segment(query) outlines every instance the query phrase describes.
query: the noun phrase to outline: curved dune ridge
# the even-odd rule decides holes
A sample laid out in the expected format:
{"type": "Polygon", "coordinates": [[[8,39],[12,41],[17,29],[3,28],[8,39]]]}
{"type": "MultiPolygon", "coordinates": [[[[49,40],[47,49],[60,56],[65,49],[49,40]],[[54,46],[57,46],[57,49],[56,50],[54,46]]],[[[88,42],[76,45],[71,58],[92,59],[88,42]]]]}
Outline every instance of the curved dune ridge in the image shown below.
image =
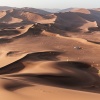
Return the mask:
{"type": "Polygon", "coordinates": [[[49,20],[49,24],[51,21],[51,23],[55,20],[55,16],[50,18],[48,17],[47,19],[46,15],[43,15],[38,13],[25,10],[20,10],[22,9],[18,10],[20,9],[13,9],[11,10],[5,11],[1,11],[1,13],[0,11],[1,15],[0,19],[1,17],[0,21],[1,23],[5,23],[9,24],[14,23],[27,22],[31,23],[38,22],[45,23],[43,22],[48,23],[49,20]]]}
{"type": "MultiPolygon", "coordinates": [[[[2,61],[2,65],[0,69],[0,79],[1,83],[0,84],[1,94],[4,95],[6,94],[9,99],[13,100],[13,98],[15,98],[19,100],[28,100],[30,97],[30,100],[34,99],[38,100],[41,98],[45,100],[48,97],[52,96],[53,99],[56,99],[59,92],[63,95],[58,95],[58,100],[60,100],[64,95],[64,100],[66,100],[66,98],[73,100],[72,96],[67,96],[72,94],[76,96],[80,94],[81,95],[75,98],[80,100],[82,95],[89,96],[88,98],[92,100],[97,96],[97,100],[99,95],[85,92],[81,92],[69,90],[67,89],[71,89],[78,90],[99,93],[100,91],[99,71],[97,68],[99,67],[95,64],[99,64],[99,55],[96,54],[100,52],[100,48],[98,44],[91,43],[83,39],[59,36],[46,35],[38,34],[35,37],[32,33],[32,28],[30,31],[30,27],[34,27],[31,24],[30,26],[26,26],[22,27],[27,30],[26,31],[22,36],[17,36],[17,40],[14,36],[12,43],[2,44],[6,46],[4,47],[1,46],[2,50],[0,60],[2,61]],[[84,49],[78,50],[73,47],[77,45],[80,45],[84,49]],[[94,51],[89,52],[92,47],[94,47],[94,51]],[[84,54],[88,51],[88,56],[84,54]],[[35,95],[40,94],[40,98],[35,95]],[[6,61],[6,65],[4,60],[9,60],[7,61],[9,62],[6,61]],[[64,90],[65,92],[67,94],[64,94],[64,90]],[[44,95],[48,95],[46,96],[44,98],[44,95]],[[41,43],[39,42],[42,41],[41,43]],[[26,92],[29,91],[31,92],[26,92]],[[32,92],[33,94],[30,93],[32,92]]],[[[1,99],[5,99],[7,97],[0,97],[1,99]]]]}
{"type": "Polygon", "coordinates": [[[44,11],[42,15],[38,10],[36,13],[36,9],[28,8],[24,8],[22,9],[14,9],[0,12],[0,88],[1,100],[8,100],[6,99],[15,100],[67,100],[65,99],[72,100],[87,100],[99,100],[100,96],[99,94],[100,92],[100,57],[99,52],[100,54],[99,24],[99,20],[92,19],[95,17],[94,13],[94,9],[93,11],[85,9],[74,9],[74,11],[66,12],[62,12],[53,14],[45,15],[48,13],[44,11]]]}
{"type": "MultiPolygon", "coordinates": [[[[57,85],[61,84],[62,87],[69,85],[75,86],[78,85],[89,85],[89,86],[93,84],[98,83],[98,81],[99,77],[96,75],[98,72],[98,70],[90,65],[82,62],[69,61],[59,62],[57,58],[57,56],[61,54],[62,53],[58,52],[49,51],[47,52],[41,52],[37,53],[29,54],[23,58],[17,61],[6,66],[1,68],[0,70],[0,74],[9,74],[16,73],[17,71],[17,75],[15,74],[14,76],[20,77],[24,77],[24,76],[32,78],[36,77],[41,79],[42,78],[47,81],[53,84],[57,85]],[[87,83],[86,80],[89,80],[87,83]],[[18,74],[19,72],[19,76],[18,74]],[[57,81],[56,79],[57,77],[57,81]]],[[[9,56],[14,53],[14,54],[17,52],[8,52],[10,53],[6,55],[9,56]]],[[[13,76],[12,74],[11,76],[13,76]]],[[[30,81],[32,81],[31,79],[30,81]]],[[[34,83],[34,80],[33,81],[34,83]]]]}
{"type": "Polygon", "coordinates": [[[36,14],[34,13],[28,12],[17,10],[12,10],[14,11],[10,12],[12,17],[13,16],[20,18],[24,20],[33,21],[35,21],[39,19],[40,20],[44,18],[41,16],[38,15],[40,14],[36,14]]]}
{"type": "Polygon", "coordinates": [[[79,9],[75,8],[77,9],[72,9],[71,12],[77,12],[87,14],[91,14],[91,13],[88,9],[80,8],[79,9]]]}
{"type": "Polygon", "coordinates": [[[95,10],[90,10],[82,8],[78,9],[73,9],[68,12],[63,12],[59,13],[51,14],[48,13],[48,15],[46,14],[40,14],[40,13],[35,11],[34,8],[32,11],[32,8],[24,8],[22,9],[14,9],[6,11],[1,11],[0,14],[1,12],[0,17],[1,15],[0,20],[0,22],[3,23],[9,24],[18,23],[31,23],[29,24],[38,23],[54,23],[57,27],[57,28],[66,30],[71,31],[71,30],[74,31],[72,30],[83,31],[88,32],[89,30],[89,28],[95,28],[99,26],[100,20],[99,18],[100,12],[95,10]]]}
{"type": "Polygon", "coordinates": [[[70,12],[66,12],[64,13],[58,13],[57,16],[56,23],[54,24],[58,24],[60,28],[71,31],[72,30],[76,31],[75,30],[75,29],[79,30],[86,31],[86,32],[90,30],[87,30],[92,27],[98,27],[98,25],[96,21],[92,22],[89,20],[88,20],[81,16],[76,13],[70,12]]]}
{"type": "Polygon", "coordinates": [[[8,16],[6,16],[3,18],[2,19],[1,23],[7,23],[11,24],[12,23],[19,23],[23,21],[22,19],[12,17],[8,16]]]}
{"type": "MultiPolygon", "coordinates": [[[[12,100],[13,100],[13,97],[17,99],[14,100],[28,100],[30,97],[30,100],[35,99],[37,100],[48,98],[43,96],[49,96],[51,98],[50,96],[53,95],[52,98],[54,99],[58,98],[58,100],[61,100],[62,97],[66,100],[66,98],[72,99],[69,94],[67,95],[63,93],[76,93],[74,94],[73,94],[76,98],[80,100],[82,95],[85,98],[87,98],[87,95],[89,99],[93,100],[94,96],[96,98],[98,98],[99,95],[86,92],[79,92],[77,91],[76,90],[96,92],[99,92],[99,83],[100,83],[98,74],[98,70],[94,67],[87,63],[75,61],[59,61],[58,56],[62,54],[61,52],[50,51],[46,51],[44,52],[40,52],[29,54],[24,57],[21,59],[1,68],[0,69],[0,75],[1,73],[0,80],[0,88],[2,92],[1,93],[2,95],[7,94],[7,98],[9,98],[12,100]],[[75,91],[69,90],[68,91],[69,88],[74,89],[75,89],[75,91]],[[35,95],[39,94],[40,96],[38,97],[35,95]],[[33,92],[33,94],[30,93],[33,92]],[[55,93],[55,95],[52,94],[55,93]],[[56,95],[59,94],[59,96],[56,95]],[[13,93],[14,91],[14,95],[13,93]],[[59,93],[60,91],[60,95],[59,93]],[[79,95],[80,93],[80,97],[79,95]]],[[[11,52],[7,53],[7,56],[14,56],[19,53],[17,51],[15,52],[11,52]]],[[[6,99],[5,95],[4,97],[2,97],[0,98],[6,99]]]]}

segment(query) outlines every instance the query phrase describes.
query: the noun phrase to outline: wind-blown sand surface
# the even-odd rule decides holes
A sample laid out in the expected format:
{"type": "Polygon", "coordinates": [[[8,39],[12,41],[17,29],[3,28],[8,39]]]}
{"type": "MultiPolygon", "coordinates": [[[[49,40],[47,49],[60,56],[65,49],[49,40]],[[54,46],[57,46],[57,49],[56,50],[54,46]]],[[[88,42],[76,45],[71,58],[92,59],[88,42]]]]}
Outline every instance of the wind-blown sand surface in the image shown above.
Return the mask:
{"type": "MultiPolygon", "coordinates": [[[[40,15],[34,14],[30,12],[28,12],[16,11],[16,12],[21,14],[21,15],[17,17],[29,20],[38,21],[42,23],[42,24],[38,23],[32,24],[34,23],[27,23],[27,24],[19,22],[19,19],[17,25],[15,17],[13,20],[9,21],[8,20],[9,27],[8,28],[3,27],[7,24],[1,24],[3,25],[0,31],[0,96],[1,94],[0,99],[3,100],[68,100],[99,100],[100,96],[100,76],[99,78],[100,72],[100,54],[99,56],[100,51],[99,38],[97,41],[96,36],[99,36],[99,34],[95,34],[95,35],[90,34],[90,37],[82,32],[78,34],[71,32],[70,36],[66,37],[68,35],[70,35],[66,33],[60,34],[55,33],[56,30],[62,32],[66,32],[61,30],[57,30],[59,28],[61,20],[63,14],[67,17],[68,17],[72,16],[73,21],[76,21],[76,17],[74,20],[72,14],[73,15],[77,16],[77,21],[82,21],[83,25],[79,27],[86,28],[90,27],[91,25],[95,27],[98,27],[96,22],[90,22],[76,15],[71,12],[69,14],[65,13],[58,14],[46,16],[45,17],[40,15]],[[16,24],[13,24],[9,23],[10,21],[14,22],[16,24]],[[32,16],[37,16],[33,18],[32,16]],[[94,36],[96,37],[91,37],[94,36]]],[[[14,16],[14,10],[8,11],[6,12],[9,13],[14,16]]],[[[3,11],[1,17],[5,16],[4,12],[3,11]]],[[[62,26],[64,27],[66,25],[64,21],[62,26]]],[[[71,24],[70,21],[65,21],[71,24]]],[[[78,13],[81,10],[77,10],[78,13]]],[[[83,11],[85,11],[84,8],[83,11]]]]}

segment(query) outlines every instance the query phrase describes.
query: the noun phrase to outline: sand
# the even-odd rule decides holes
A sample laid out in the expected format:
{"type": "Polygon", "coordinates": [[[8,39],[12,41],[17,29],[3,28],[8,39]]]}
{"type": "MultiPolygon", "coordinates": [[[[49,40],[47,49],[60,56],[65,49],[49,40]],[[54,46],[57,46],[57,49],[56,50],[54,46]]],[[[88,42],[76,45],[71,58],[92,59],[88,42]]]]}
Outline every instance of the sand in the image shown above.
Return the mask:
{"type": "Polygon", "coordinates": [[[87,33],[89,31],[89,27],[95,27],[93,28],[99,27],[97,21],[93,22],[82,17],[76,14],[74,12],[89,14],[86,9],[80,9],[73,12],[59,13],[47,15],[42,15],[35,13],[26,11],[18,10],[10,10],[3,12],[0,17],[2,19],[7,23],[1,23],[2,29],[0,26],[0,95],[1,93],[0,99],[5,100],[68,100],[99,100],[100,96],[100,59],[99,61],[100,55],[99,56],[100,50],[100,40],[98,37],[100,36],[99,31],[94,31],[87,33]],[[75,25],[74,29],[80,29],[82,30],[77,32],[75,31],[70,31],[63,29],[70,26],[75,25]],[[74,24],[77,20],[78,24],[74,24]],[[24,20],[27,23],[23,23],[24,20]],[[8,19],[6,19],[8,15],[8,19]]]}

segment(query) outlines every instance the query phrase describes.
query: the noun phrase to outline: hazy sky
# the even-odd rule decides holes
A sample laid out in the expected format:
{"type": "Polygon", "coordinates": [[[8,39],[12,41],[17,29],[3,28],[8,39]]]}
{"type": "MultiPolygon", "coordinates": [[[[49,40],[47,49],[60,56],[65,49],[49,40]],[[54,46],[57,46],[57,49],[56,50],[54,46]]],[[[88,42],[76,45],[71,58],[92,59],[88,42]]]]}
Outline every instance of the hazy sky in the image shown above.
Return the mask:
{"type": "Polygon", "coordinates": [[[0,0],[0,6],[5,6],[20,7],[27,7],[42,8],[64,8],[75,7],[79,7],[83,8],[81,7],[90,8],[100,8],[100,0],[0,0]]]}

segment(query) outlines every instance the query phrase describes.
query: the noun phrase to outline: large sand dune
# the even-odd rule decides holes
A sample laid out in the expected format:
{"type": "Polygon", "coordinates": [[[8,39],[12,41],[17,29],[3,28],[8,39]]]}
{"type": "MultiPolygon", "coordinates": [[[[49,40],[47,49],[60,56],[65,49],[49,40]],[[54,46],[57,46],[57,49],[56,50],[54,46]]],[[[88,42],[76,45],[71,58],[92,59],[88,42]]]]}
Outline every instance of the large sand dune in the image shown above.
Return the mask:
{"type": "MultiPolygon", "coordinates": [[[[99,56],[100,51],[99,26],[97,21],[88,20],[87,17],[88,16],[82,17],[84,13],[85,14],[91,16],[92,12],[85,9],[81,9],[73,10],[73,12],[67,12],[51,14],[47,15],[39,14],[35,12],[29,12],[27,7],[23,9],[16,9],[0,12],[0,51],[0,92],[1,96],[0,99],[5,100],[48,100],[88,100],[99,100],[100,96],[100,54],[99,56]],[[89,30],[92,26],[93,29],[89,30]],[[98,27],[98,31],[96,30],[98,27]]],[[[33,9],[28,9],[31,10],[33,9]]]]}

